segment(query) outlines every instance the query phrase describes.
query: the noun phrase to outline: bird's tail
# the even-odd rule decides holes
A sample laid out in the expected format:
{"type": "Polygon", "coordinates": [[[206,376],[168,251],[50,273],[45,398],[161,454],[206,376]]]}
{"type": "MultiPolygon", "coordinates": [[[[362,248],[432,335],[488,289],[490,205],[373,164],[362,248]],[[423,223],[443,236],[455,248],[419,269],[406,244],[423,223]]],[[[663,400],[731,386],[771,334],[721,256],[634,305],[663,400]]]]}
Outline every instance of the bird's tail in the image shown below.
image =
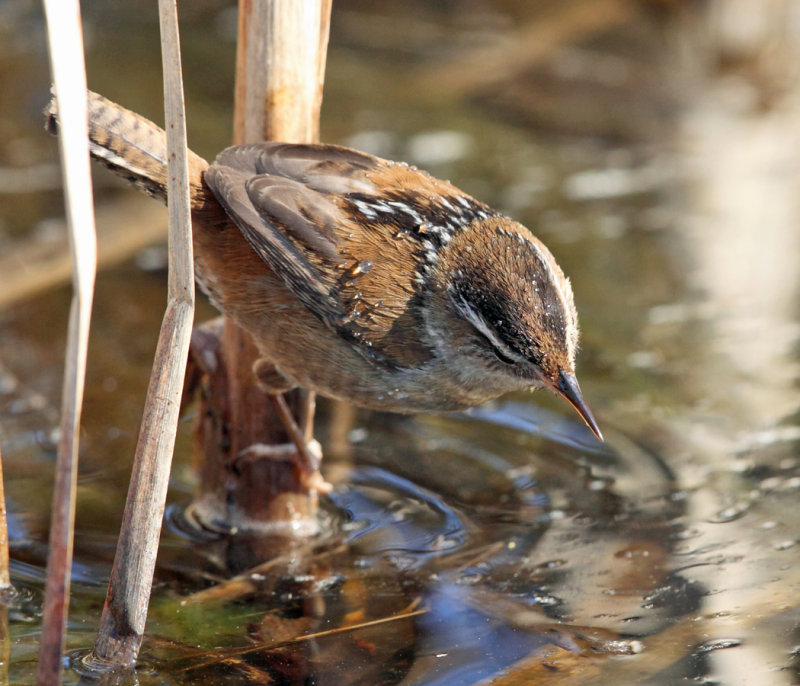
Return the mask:
{"type": "MultiPolygon", "coordinates": [[[[149,120],[89,90],[88,95],[88,110],[90,149],[92,157],[137,188],[156,198],[166,201],[167,167],[166,132],[149,120]]],[[[208,193],[202,182],[202,175],[209,165],[203,158],[189,151],[190,188],[193,205],[199,204],[208,193]]],[[[47,130],[55,136],[58,132],[58,108],[54,97],[45,109],[47,130]]]]}

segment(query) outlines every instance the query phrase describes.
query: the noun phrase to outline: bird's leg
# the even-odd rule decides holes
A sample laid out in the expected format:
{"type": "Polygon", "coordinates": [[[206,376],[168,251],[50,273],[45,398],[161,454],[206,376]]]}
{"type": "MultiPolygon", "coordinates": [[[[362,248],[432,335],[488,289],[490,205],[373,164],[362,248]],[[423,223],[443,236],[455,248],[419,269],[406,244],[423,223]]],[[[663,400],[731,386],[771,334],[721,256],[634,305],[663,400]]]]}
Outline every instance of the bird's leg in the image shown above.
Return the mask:
{"type": "Polygon", "coordinates": [[[313,437],[314,419],[316,403],[316,393],[301,388],[298,406],[298,424],[303,432],[306,442],[312,441],[313,437]]]}
{"type": "Polygon", "coordinates": [[[253,372],[256,378],[257,384],[261,390],[270,395],[276,395],[285,393],[297,387],[296,384],[285,376],[268,358],[259,358],[253,365],[253,372]]]}
{"type": "MultiPolygon", "coordinates": [[[[295,449],[292,453],[301,472],[305,486],[324,493],[330,492],[332,486],[321,477],[320,470],[321,452],[318,445],[313,439],[314,394],[307,391],[303,392],[299,417],[301,428],[295,420],[282,394],[295,388],[295,384],[283,374],[269,359],[261,358],[254,363],[253,370],[259,386],[269,397],[295,449]],[[316,446],[316,450],[310,450],[312,444],[316,446]]],[[[275,446],[277,451],[274,455],[270,453],[269,457],[285,457],[287,452],[283,446],[275,446]]],[[[258,452],[247,454],[249,458],[268,456],[258,452]]]]}
{"type": "Polygon", "coordinates": [[[321,455],[316,456],[312,454],[304,436],[294,419],[283,395],[270,395],[269,397],[287,432],[297,451],[295,455],[302,474],[304,485],[310,489],[326,493],[332,491],[332,485],[324,480],[319,470],[321,455]]]}

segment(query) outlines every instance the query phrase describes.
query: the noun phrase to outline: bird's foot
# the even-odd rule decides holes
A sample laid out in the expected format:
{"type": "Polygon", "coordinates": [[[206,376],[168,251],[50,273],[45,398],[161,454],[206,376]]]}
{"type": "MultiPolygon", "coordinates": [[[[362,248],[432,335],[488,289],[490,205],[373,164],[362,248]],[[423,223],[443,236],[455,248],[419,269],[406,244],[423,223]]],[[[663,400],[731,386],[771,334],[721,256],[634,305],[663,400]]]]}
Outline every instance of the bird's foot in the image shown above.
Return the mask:
{"type": "Polygon", "coordinates": [[[307,457],[301,456],[295,443],[271,444],[256,443],[250,446],[239,453],[233,460],[233,465],[236,469],[244,462],[251,462],[262,459],[279,461],[294,462],[299,467],[301,475],[301,485],[308,490],[313,490],[325,494],[332,491],[333,486],[322,477],[319,467],[321,462],[322,454],[321,444],[313,439],[304,446],[307,457]]]}

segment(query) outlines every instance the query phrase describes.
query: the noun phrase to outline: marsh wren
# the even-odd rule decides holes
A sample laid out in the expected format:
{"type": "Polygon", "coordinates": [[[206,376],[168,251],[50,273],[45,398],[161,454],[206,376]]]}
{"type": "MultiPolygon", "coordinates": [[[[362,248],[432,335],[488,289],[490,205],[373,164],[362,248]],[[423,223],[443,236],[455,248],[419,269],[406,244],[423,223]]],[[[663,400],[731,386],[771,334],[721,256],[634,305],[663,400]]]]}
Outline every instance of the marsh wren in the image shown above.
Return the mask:
{"type": "MultiPolygon", "coordinates": [[[[581,393],[574,373],[579,328],[570,284],[548,249],[524,227],[448,183],[404,163],[392,162],[344,147],[267,142],[227,148],[210,165],[194,154],[190,163],[195,251],[198,281],[218,308],[251,334],[267,363],[255,369],[263,386],[276,394],[298,386],[364,407],[404,413],[453,411],[475,406],[512,391],[546,387],[567,399],[599,439],[602,435],[581,393]]],[[[155,197],[167,196],[164,133],[148,120],[90,93],[90,133],[93,157],[155,197]]]]}

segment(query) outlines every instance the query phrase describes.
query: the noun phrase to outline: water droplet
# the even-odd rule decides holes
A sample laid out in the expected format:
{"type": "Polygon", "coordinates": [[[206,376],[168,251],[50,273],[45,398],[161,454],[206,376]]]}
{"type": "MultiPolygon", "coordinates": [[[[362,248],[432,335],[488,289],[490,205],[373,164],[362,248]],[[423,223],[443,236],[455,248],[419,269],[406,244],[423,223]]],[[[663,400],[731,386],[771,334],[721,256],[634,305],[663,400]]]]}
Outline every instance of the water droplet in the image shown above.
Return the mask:
{"type": "Polygon", "coordinates": [[[534,569],[534,571],[538,571],[554,569],[564,567],[568,562],[564,559],[554,559],[538,564],[534,569]]]}
{"type": "Polygon", "coordinates": [[[387,556],[387,561],[399,571],[404,571],[409,570],[415,567],[417,561],[416,558],[410,555],[395,554],[387,556]]]}
{"type": "Polygon", "coordinates": [[[370,271],[373,266],[372,262],[368,260],[363,260],[347,270],[347,276],[350,277],[350,283],[351,283],[370,271]]]}
{"type": "Polygon", "coordinates": [[[713,651],[741,646],[741,641],[738,639],[713,639],[702,644],[696,649],[695,654],[700,655],[712,652],[713,651]]]}
{"type": "Polygon", "coordinates": [[[532,601],[538,605],[546,607],[550,607],[557,606],[560,601],[556,598],[551,595],[546,595],[542,593],[536,593],[531,596],[532,601]]]}
{"type": "Polygon", "coordinates": [[[456,583],[462,585],[476,585],[484,581],[485,575],[477,571],[471,570],[463,573],[456,579],[456,583]]]}
{"type": "Polygon", "coordinates": [[[459,546],[462,542],[457,536],[449,536],[439,535],[432,543],[432,549],[438,551],[451,549],[459,546]]]}
{"type": "Polygon", "coordinates": [[[734,505],[724,508],[708,519],[709,523],[724,523],[736,520],[743,516],[749,510],[749,503],[736,503],[734,505]]]}
{"type": "Polygon", "coordinates": [[[632,655],[640,653],[644,650],[644,645],[642,641],[632,639],[634,640],[611,640],[602,642],[601,647],[604,652],[621,655],[632,655]]]}

